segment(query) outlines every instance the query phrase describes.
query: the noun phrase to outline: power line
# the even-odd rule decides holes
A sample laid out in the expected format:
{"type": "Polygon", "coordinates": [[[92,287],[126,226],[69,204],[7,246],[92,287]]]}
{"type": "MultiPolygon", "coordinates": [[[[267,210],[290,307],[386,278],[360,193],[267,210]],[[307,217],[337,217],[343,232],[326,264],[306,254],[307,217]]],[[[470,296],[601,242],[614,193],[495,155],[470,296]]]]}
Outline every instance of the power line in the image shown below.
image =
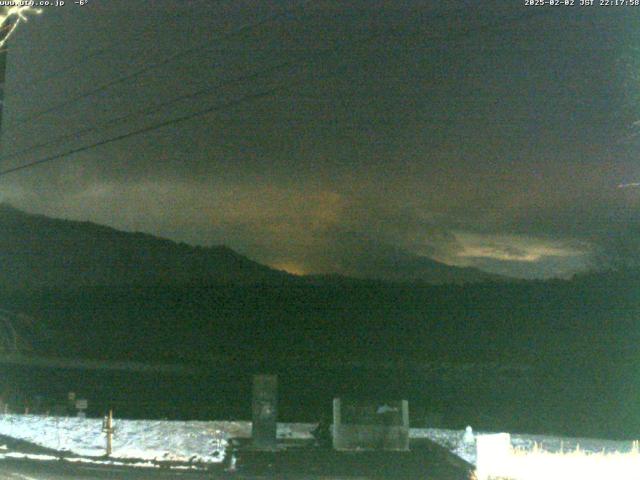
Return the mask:
{"type": "MultiPolygon", "coordinates": [[[[158,123],[99,141],[94,143],[71,149],[61,153],[48,156],[38,160],[0,171],[0,176],[4,176],[19,171],[56,160],[71,155],[129,138],[134,136],[152,131],[171,125],[180,123],[221,110],[234,107],[247,101],[251,101],[270,96],[279,91],[287,89],[294,85],[303,83],[303,79],[290,85],[286,84],[275,87],[266,91],[245,95],[238,99],[218,105],[216,105],[179,117],[158,123]]],[[[336,47],[331,47],[322,51],[321,54],[333,53],[338,51],[345,45],[339,45],[336,47]]],[[[356,43],[360,43],[368,41],[380,35],[380,33],[374,33],[358,40],[356,43]]],[[[338,73],[336,72],[329,72],[332,74],[338,73]]]]}
{"type": "MultiPolygon", "coordinates": [[[[95,95],[99,93],[138,77],[148,72],[168,64],[186,55],[190,55],[199,52],[206,46],[211,44],[212,40],[208,40],[191,47],[181,50],[167,57],[156,63],[150,64],[135,71],[105,83],[93,89],[75,96],[36,113],[28,115],[17,120],[13,127],[18,127],[29,121],[36,119],[84,99],[95,95]]],[[[268,23],[292,11],[292,8],[288,10],[271,15],[264,19],[238,28],[219,37],[216,41],[220,41],[227,40],[235,36],[243,34],[268,23]]],[[[303,3],[308,3],[308,0],[303,3]]]]}
{"type": "MultiPolygon", "coordinates": [[[[103,128],[108,128],[115,125],[130,121],[142,115],[148,115],[157,112],[166,107],[180,102],[186,100],[190,100],[198,97],[212,94],[217,89],[225,86],[228,84],[233,84],[255,78],[300,62],[297,60],[289,60],[260,71],[240,76],[233,79],[221,82],[214,86],[212,86],[179,96],[149,107],[114,118],[97,125],[93,125],[75,132],[62,135],[33,146],[27,147],[21,150],[15,151],[0,157],[0,161],[6,160],[30,153],[33,151],[70,139],[76,139],[97,131],[103,128]]],[[[319,50],[321,54],[327,51],[331,51],[334,46],[319,50]]]]}
{"type": "MultiPolygon", "coordinates": [[[[21,165],[0,171],[0,177],[49,162],[78,153],[85,151],[159,129],[168,126],[184,122],[219,111],[234,107],[244,103],[268,97],[280,91],[284,91],[296,85],[304,83],[305,79],[289,84],[284,84],[261,92],[245,95],[236,100],[213,106],[172,119],[153,124],[148,126],[119,135],[104,139],[97,142],[72,149],[21,165]]],[[[361,43],[369,41],[383,34],[385,32],[376,32],[351,43],[361,43]]],[[[345,45],[340,45],[321,52],[322,54],[338,52],[345,45]]],[[[525,14],[509,20],[513,21],[519,21],[539,14],[536,13],[532,14],[525,14]]],[[[492,25],[482,25],[477,28],[483,31],[492,25]]],[[[339,71],[334,71],[324,76],[324,78],[335,75],[339,71]]],[[[467,34],[472,30],[466,30],[461,34],[467,34]]],[[[318,78],[314,78],[311,80],[318,80],[318,78]]]]}
{"type": "Polygon", "coordinates": [[[12,173],[56,160],[65,157],[101,146],[112,143],[168,126],[185,122],[214,112],[223,110],[237,106],[246,102],[268,97],[281,90],[286,89],[303,82],[299,81],[289,85],[281,85],[265,91],[247,95],[235,100],[201,110],[169,120],[165,121],[102,140],[98,142],[73,149],[57,154],[46,157],[23,165],[0,171],[0,177],[12,173]]]}
{"type": "Polygon", "coordinates": [[[295,61],[284,61],[262,70],[249,73],[220,82],[215,85],[189,93],[184,94],[161,103],[133,112],[122,115],[108,120],[100,124],[93,125],[75,132],[68,133],[29,147],[8,154],[0,157],[0,161],[5,161],[66,140],[81,138],[91,133],[100,131],[102,129],[120,125],[134,120],[138,117],[147,115],[158,112],[166,107],[183,101],[192,99],[217,93],[217,90],[228,85],[234,85],[248,80],[255,79],[267,74],[295,65],[295,61]]]}
{"type": "MultiPolygon", "coordinates": [[[[100,125],[96,125],[68,134],[63,135],[37,145],[13,152],[7,155],[0,157],[0,161],[6,160],[29,153],[33,151],[68,139],[86,135],[93,132],[97,131],[101,128],[107,127],[131,120],[140,115],[145,115],[156,112],[167,106],[183,101],[214,93],[215,89],[225,86],[228,84],[234,84],[254,78],[258,78],[264,75],[290,66],[294,66],[303,63],[304,57],[301,59],[284,61],[260,71],[247,74],[228,80],[219,83],[213,87],[209,87],[193,92],[182,95],[156,105],[112,119],[100,125]]],[[[341,45],[320,49],[320,55],[333,52],[339,50],[341,45]]],[[[369,40],[380,35],[380,33],[375,33],[355,42],[358,43],[369,40]]],[[[21,165],[20,167],[15,167],[19,170],[22,169],[21,165]]],[[[0,171],[0,174],[9,172],[4,172],[0,171]]]]}

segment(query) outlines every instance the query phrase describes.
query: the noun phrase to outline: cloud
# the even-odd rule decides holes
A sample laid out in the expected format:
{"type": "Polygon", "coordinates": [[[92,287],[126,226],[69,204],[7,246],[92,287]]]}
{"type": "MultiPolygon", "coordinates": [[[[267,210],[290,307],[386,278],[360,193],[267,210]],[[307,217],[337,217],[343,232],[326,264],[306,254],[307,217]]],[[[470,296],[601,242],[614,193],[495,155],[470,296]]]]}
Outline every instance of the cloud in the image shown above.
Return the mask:
{"type": "Polygon", "coordinates": [[[458,257],[464,259],[484,258],[503,261],[536,262],[545,257],[572,257],[586,255],[590,249],[586,243],[570,242],[511,235],[484,235],[464,233],[459,233],[457,237],[462,247],[462,251],[458,253],[458,257]]]}
{"type": "Polygon", "coordinates": [[[588,268],[591,264],[593,246],[588,242],[572,240],[557,240],[527,236],[504,234],[479,234],[458,232],[457,237],[462,246],[462,250],[454,261],[457,265],[471,265],[489,272],[515,277],[530,278],[564,277],[588,268]]]}

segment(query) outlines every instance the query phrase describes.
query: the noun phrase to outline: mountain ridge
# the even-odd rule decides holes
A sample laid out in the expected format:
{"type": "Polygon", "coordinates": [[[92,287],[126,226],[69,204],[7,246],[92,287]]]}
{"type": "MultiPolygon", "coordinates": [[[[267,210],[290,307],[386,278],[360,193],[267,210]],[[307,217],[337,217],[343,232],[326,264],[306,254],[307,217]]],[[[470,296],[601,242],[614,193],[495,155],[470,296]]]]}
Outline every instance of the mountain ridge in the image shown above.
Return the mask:
{"type": "Polygon", "coordinates": [[[224,245],[207,247],[194,246],[141,232],[128,232],[92,222],[60,219],[25,212],[7,204],[0,204],[0,287],[16,289],[69,288],[88,286],[176,284],[261,283],[303,282],[312,283],[367,281],[400,283],[457,284],[507,280],[501,277],[471,268],[455,267],[396,249],[389,258],[377,259],[367,243],[356,244],[360,251],[343,261],[346,272],[299,276],[258,263],[224,245]]]}
{"type": "Polygon", "coordinates": [[[287,273],[264,266],[245,257],[225,246],[207,247],[192,246],[140,232],[131,233],[90,222],[55,219],[42,215],[26,213],[5,204],[0,207],[0,261],[3,267],[0,271],[0,285],[13,288],[77,287],[107,285],[140,285],[160,283],[199,283],[281,281],[289,277],[287,273]]]}

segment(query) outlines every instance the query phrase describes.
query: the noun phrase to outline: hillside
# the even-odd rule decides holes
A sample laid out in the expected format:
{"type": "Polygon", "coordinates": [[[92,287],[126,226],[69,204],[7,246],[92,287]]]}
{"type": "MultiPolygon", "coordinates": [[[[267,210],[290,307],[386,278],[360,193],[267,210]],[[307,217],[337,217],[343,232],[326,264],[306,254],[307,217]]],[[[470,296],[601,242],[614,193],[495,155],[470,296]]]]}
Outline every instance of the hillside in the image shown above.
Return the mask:
{"type": "Polygon", "coordinates": [[[533,354],[544,347],[546,355],[570,348],[607,351],[631,334],[631,321],[640,304],[640,281],[637,271],[584,274],[570,281],[506,282],[434,285],[421,281],[393,283],[333,275],[297,277],[258,264],[224,247],[198,248],[142,234],[127,233],[89,223],[56,220],[24,213],[6,206],[0,210],[0,307],[31,316],[51,334],[33,347],[67,351],[75,355],[164,357],[203,359],[213,352],[277,352],[281,354],[313,352],[377,355],[419,355],[464,357],[533,354]]]}
{"type": "MultiPolygon", "coordinates": [[[[630,322],[639,305],[640,280],[636,270],[581,275],[569,281],[494,282],[459,285],[443,273],[449,284],[433,286],[418,276],[416,282],[391,282],[333,275],[298,277],[265,267],[224,247],[208,248],[193,247],[137,233],[128,233],[89,223],[58,220],[27,214],[5,206],[0,209],[0,307],[31,316],[50,333],[33,347],[67,352],[71,355],[154,358],[163,357],[204,359],[213,353],[270,352],[279,355],[317,353],[379,355],[405,355],[452,356],[461,358],[530,355],[543,348],[546,355],[569,349],[587,352],[618,352],[621,341],[631,338],[630,322]]],[[[440,269],[425,258],[425,268],[440,269]]]]}
{"type": "Polygon", "coordinates": [[[242,283],[278,282],[289,277],[286,273],[271,269],[250,260],[226,247],[201,248],[182,244],[140,233],[128,233],[87,222],[66,221],[25,213],[6,205],[1,205],[0,213],[0,286],[11,289],[72,288],[86,286],[176,284],[242,283]]]}

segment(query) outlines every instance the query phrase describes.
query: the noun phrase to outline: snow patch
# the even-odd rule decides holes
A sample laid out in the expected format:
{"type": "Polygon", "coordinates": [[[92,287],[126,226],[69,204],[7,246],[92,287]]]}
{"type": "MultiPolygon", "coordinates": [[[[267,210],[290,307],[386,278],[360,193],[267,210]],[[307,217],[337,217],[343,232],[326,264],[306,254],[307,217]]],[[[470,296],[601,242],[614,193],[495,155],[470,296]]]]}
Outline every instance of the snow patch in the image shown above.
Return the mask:
{"type": "MultiPolygon", "coordinates": [[[[163,461],[218,463],[223,461],[228,443],[226,433],[216,427],[216,422],[147,421],[142,420],[116,420],[114,424],[113,449],[112,458],[163,461]]],[[[83,456],[98,457],[105,455],[106,443],[105,435],[102,431],[102,419],[5,414],[0,416],[0,434],[33,443],[42,447],[83,456]]]]}

